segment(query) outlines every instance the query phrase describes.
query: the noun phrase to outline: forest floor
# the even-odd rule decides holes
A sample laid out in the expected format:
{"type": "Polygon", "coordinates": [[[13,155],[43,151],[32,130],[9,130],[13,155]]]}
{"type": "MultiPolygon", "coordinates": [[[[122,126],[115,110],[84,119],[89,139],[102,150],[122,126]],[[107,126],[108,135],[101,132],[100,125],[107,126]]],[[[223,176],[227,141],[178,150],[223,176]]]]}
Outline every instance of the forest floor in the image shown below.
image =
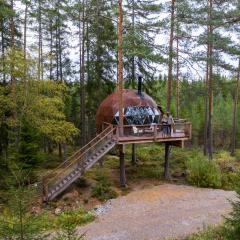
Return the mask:
{"type": "Polygon", "coordinates": [[[229,200],[235,200],[235,193],[231,191],[208,189],[204,189],[181,185],[165,184],[155,186],[137,189],[128,194],[109,201],[102,205],[96,210],[98,217],[94,222],[78,229],[79,234],[86,233],[86,240],[156,240],[174,238],[180,238],[199,231],[210,225],[215,225],[220,224],[223,219],[223,215],[227,215],[231,209],[231,205],[229,200]]]}

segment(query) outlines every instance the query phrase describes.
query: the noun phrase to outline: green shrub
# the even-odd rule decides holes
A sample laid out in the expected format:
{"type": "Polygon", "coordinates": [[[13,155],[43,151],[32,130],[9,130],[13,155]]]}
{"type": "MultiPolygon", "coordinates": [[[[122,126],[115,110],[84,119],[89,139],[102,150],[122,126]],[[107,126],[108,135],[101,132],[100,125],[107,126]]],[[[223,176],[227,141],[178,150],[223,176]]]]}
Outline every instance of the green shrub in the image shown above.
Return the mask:
{"type": "Polygon", "coordinates": [[[225,161],[235,161],[235,157],[231,156],[230,152],[229,151],[221,150],[217,152],[214,157],[218,162],[225,161]]]}
{"type": "Polygon", "coordinates": [[[134,178],[143,179],[154,179],[159,180],[163,179],[163,168],[162,166],[158,166],[154,164],[150,165],[150,164],[148,165],[143,165],[138,167],[135,173],[133,173],[130,177],[134,179],[134,178]]]}
{"type": "Polygon", "coordinates": [[[227,230],[227,232],[228,234],[226,239],[230,239],[228,240],[235,239],[240,239],[240,186],[238,183],[237,198],[236,200],[231,202],[232,206],[232,211],[226,219],[225,223],[225,227],[227,230]]]}
{"type": "Polygon", "coordinates": [[[87,182],[86,178],[80,177],[82,178],[78,178],[74,183],[75,183],[77,187],[81,188],[85,188],[89,186],[88,182],[87,182]]]}
{"type": "Polygon", "coordinates": [[[224,227],[220,226],[221,227],[214,227],[216,228],[210,227],[209,227],[205,230],[199,233],[191,235],[184,240],[222,240],[227,238],[225,238],[226,234],[226,229],[224,227]]]}
{"type": "Polygon", "coordinates": [[[101,201],[104,201],[109,199],[116,198],[117,196],[117,194],[112,187],[112,186],[107,177],[103,175],[100,175],[96,177],[97,182],[95,186],[92,189],[92,196],[95,197],[101,201]]]}
{"type": "Polygon", "coordinates": [[[187,179],[188,183],[200,187],[206,187],[217,188],[221,187],[221,172],[219,167],[216,163],[215,161],[211,161],[207,160],[204,156],[201,156],[197,155],[189,160],[186,164],[187,166],[187,173],[188,171],[187,179]]]}
{"type": "Polygon", "coordinates": [[[238,172],[227,172],[225,173],[226,172],[222,173],[222,188],[228,190],[237,190],[239,185],[240,179],[240,173],[238,172]]]}
{"type": "Polygon", "coordinates": [[[76,232],[76,227],[91,222],[95,219],[94,215],[88,212],[86,212],[81,208],[79,209],[66,211],[59,215],[56,220],[55,223],[56,227],[60,230],[57,234],[56,240],[82,240],[84,236],[84,235],[79,236],[76,232]]]}

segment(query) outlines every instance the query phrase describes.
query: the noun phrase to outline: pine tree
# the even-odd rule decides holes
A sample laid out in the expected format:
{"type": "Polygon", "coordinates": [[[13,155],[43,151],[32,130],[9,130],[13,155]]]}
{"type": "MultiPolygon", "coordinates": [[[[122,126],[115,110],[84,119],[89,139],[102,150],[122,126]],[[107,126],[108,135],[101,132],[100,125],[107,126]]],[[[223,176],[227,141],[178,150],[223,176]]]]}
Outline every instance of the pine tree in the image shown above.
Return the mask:
{"type": "Polygon", "coordinates": [[[149,83],[149,88],[152,82],[156,70],[153,64],[156,63],[161,63],[163,59],[159,52],[160,46],[155,43],[155,37],[158,32],[161,25],[160,21],[157,16],[160,14],[161,6],[158,1],[153,0],[149,1],[141,0],[143,1],[129,0],[127,2],[124,20],[124,39],[123,43],[124,59],[124,68],[127,74],[127,84],[132,86],[132,88],[136,87],[136,74],[138,73],[142,75],[145,80],[146,84],[149,83]]]}
{"type": "Polygon", "coordinates": [[[221,57],[220,57],[223,52],[227,54],[234,54],[234,50],[232,41],[228,38],[222,35],[221,29],[227,31],[227,26],[226,22],[230,11],[229,5],[229,1],[221,1],[221,3],[215,2],[208,0],[207,4],[205,3],[196,3],[194,9],[192,9],[195,13],[193,20],[199,26],[205,29],[205,32],[199,36],[198,41],[198,45],[205,45],[207,50],[204,57],[204,52],[197,52],[198,56],[195,56],[195,59],[199,61],[205,61],[207,66],[206,69],[206,85],[207,93],[205,103],[206,103],[205,128],[205,143],[204,152],[208,152],[209,159],[212,159],[213,155],[213,103],[214,81],[214,76],[217,74],[214,74],[215,67],[220,67],[226,69],[231,69],[231,66],[223,61],[221,57]],[[224,15],[226,17],[221,17],[224,15]]]}

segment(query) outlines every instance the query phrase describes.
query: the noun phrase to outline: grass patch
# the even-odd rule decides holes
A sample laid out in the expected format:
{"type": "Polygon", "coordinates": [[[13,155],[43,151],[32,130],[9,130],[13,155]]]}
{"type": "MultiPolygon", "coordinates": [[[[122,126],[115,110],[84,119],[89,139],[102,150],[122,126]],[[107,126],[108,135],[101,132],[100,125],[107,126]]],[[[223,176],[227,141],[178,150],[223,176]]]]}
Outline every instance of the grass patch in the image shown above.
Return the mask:
{"type": "Polygon", "coordinates": [[[187,180],[191,185],[194,185],[199,187],[203,187],[218,188],[222,186],[221,177],[221,172],[219,167],[216,163],[215,161],[210,161],[203,156],[194,156],[196,157],[190,159],[187,163],[187,167],[188,171],[187,180]]]}
{"type": "Polygon", "coordinates": [[[227,238],[225,237],[227,233],[226,234],[226,229],[224,227],[220,226],[221,227],[209,227],[205,230],[201,231],[200,233],[194,234],[184,239],[187,240],[223,240],[227,238]]]}
{"type": "Polygon", "coordinates": [[[69,210],[62,213],[56,218],[55,224],[58,231],[56,235],[58,235],[53,239],[58,240],[65,240],[63,239],[79,240],[84,239],[84,235],[80,236],[77,234],[76,230],[77,226],[83,225],[92,222],[95,218],[95,217],[92,213],[86,212],[81,208],[79,209],[73,210],[69,210]]]}
{"type": "Polygon", "coordinates": [[[93,221],[94,221],[95,217],[91,212],[87,212],[82,208],[78,208],[80,209],[70,210],[66,211],[57,216],[55,220],[55,227],[58,228],[62,229],[65,228],[70,225],[75,228],[75,227],[79,226],[84,225],[93,221]]]}
{"type": "Polygon", "coordinates": [[[117,192],[113,189],[112,185],[107,176],[101,173],[97,175],[95,179],[97,181],[95,185],[93,186],[91,190],[92,192],[92,197],[96,197],[98,200],[102,201],[106,201],[106,200],[115,198],[118,196],[117,192]]]}

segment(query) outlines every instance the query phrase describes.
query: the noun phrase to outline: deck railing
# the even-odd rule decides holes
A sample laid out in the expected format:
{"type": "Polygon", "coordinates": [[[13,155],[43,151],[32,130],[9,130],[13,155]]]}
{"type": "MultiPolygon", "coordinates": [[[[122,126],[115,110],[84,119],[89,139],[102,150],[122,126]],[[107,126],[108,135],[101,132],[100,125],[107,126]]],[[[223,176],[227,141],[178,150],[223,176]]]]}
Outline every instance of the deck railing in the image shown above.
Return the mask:
{"type": "Polygon", "coordinates": [[[82,168],[83,173],[85,171],[84,166],[85,161],[86,161],[91,154],[93,154],[96,149],[102,145],[108,140],[112,139],[115,131],[114,125],[110,125],[107,127],[91,141],[90,142],[75,153],[64,162],[58,166],[58,167],[51,171],[51,173],[44,176],[43,177],[43,187],[44,195],[47,195],[48,189],[53,185],[60,181],[66,176],[74,169],[78,166],[82,168]]]}
{"type": "Polygon", "coordinates": [[[139,138],[144,137],[150,137],[154,140],[161,138],[186,138],[191,139],[192,133],[192,124],[189,122],[180,121],[175,123],[175,124],[171,126],[171,133],[167,135],[167,130],[166,128],[170,126],[168,125],[161,124],[133,125],[124,125],[123,127],[123,131],[120,131],[120,126],[117,126],[116,135],[117,140],[120,140],[122,136],[123,137],[126,138],[127,136],[130,140],[131,137],[137,138],[138,136],[139,138]],[[120,137],[120,132],[124,133],[120,137]]]}

